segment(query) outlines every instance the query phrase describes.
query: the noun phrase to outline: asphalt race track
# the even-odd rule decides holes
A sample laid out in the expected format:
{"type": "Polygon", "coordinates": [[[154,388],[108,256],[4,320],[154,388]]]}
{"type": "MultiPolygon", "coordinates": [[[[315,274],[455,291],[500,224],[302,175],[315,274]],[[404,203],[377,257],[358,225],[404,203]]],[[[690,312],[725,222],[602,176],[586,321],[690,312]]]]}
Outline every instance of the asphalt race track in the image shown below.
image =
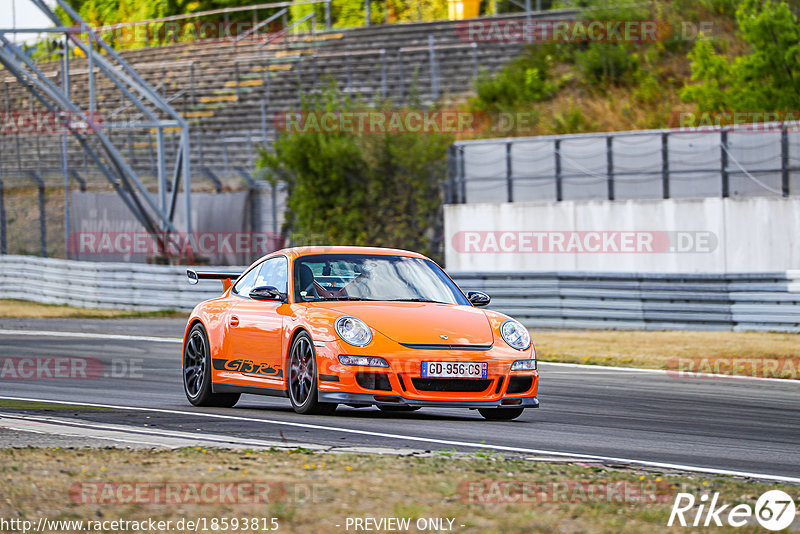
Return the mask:
{"type": "MultiPolygon", "coordinates": [[[[180,320],[30,320],[0,319],[0,354],[1,358],[68,356],[102,360],[102,375],[91,379],[0,379],[0,396],[89,403],[160,410],[90,410],[79,413],[80,420],[100,424],[117,423],[152,429],[232,436],[249,439],[348,447],[475,450],[482,447],[525,456],[565,455],[602,457],[609,463],[641,462],[663,468],[663,464],[764,475],[800,484],[800,383],[769,380],[727,379],[678,379],[659,372],[641,372],[541,364],[540,409],[528,411],[514,422],[485,422],[476,411],[428,408],[411,414],[385,414],[376,410],[341,407],[333,417],[296,415],[286,399],[245,395],[234,409],[197,409],[188,404],[182,390],[179,365],[180,345],[176,342],[139,339],[143,336],[179,339],[184,326],[180,320]],[[56,336],[43,331],[94,333],[96,337],[56,336]],[[40,334],[19,334],[19,329],[40,334]]],[[[79,417],[68,409],[58,417],[79,417]]]]}

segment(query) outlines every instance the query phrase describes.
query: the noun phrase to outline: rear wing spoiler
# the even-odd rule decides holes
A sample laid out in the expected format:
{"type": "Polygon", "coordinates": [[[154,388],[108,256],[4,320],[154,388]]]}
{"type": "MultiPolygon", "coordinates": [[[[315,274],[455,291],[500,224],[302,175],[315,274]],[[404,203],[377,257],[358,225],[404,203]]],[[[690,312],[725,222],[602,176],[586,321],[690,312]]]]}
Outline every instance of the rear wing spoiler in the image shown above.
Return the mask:
{"type": "Polygon", "coordinates": [[[203,271],[199,272],[191,269],[187,269],[187,275],[190,284],[196,284],[201,280],[222,280],[224,290],[226,290],[232,285],[232,281],[238,278],[241,273],[213,271],[203,271]]]}

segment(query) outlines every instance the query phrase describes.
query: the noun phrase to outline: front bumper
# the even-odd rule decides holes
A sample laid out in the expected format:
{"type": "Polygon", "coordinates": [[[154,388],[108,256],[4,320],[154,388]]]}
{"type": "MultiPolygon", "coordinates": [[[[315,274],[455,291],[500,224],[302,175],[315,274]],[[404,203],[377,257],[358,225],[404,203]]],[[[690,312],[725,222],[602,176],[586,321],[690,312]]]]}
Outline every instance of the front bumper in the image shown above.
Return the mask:
{"type": "Polygon", "coordinates": [[[319,390],[318,395],[318,401],[324,403],[333,403],[355,405],[413,406],[418,407],[483,408],[499,407],[506,408],[539,408],[539,402],[537,397],[511,397],[489,401],[456,401],[411,399],[399,396],[392,392],[378,392],[374,394],[341,392],[337,391],[327,391],[319,390]],[[515,404],[504,404],[503,401],[513,401],[515,404]]]}
{"type": "Polygon", "coordinates": [[[538,406],[538,371],[510,371],[512,362],[533,357],[532,350],[523,352],[499,345],[487,350],[410,349],[391,341],[380,342],[378,337],[369,348],[359,349],[328,341],[323,346],[315,345],[319,378],[318,389],[320,402],[347,404],[359,406],[378,405],[392,406],[477,408],[496,407],[515,407],[532,408],[538,406]],[[463,384],[456,384],[460,379],[443,379],[452,383],[432,384],[439,379],[426,379],[420,376],[421,364],[426,361],[488,362],[487,376],[476,381],[484,385],[468,384],[473,379],[463,379],[463,384]],[[343,365],[339,360],[339,354],[347,354],[382,357],[389,363],[389,367],[375,367],[343,365]]]}

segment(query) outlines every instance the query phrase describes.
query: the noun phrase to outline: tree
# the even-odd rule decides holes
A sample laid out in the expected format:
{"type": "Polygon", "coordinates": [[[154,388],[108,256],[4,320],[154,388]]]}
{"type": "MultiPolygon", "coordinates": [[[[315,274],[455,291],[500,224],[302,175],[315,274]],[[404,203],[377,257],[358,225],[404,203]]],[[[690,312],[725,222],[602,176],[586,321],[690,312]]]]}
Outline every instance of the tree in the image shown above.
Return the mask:
{"type": "MultiPolygon", "coordinates": [[[[442,189],[446,174],[446,152],[453,139],[447,133],[377,133],[366,131],[322,131],[285,132],[274,144],[274,152],[261,149],[258,167],[267,170],[270,179],[286,183],[289,194],[284,232],[294,244],[331,244],[384,246],[410,249],[441,258],[442,206],[442,189]]],[[[387,105],[369,110],[357,102],[343,96],[331,86],[327,91],[306,102],[303,108],[306,113],[363,111],[388,115],[406,113],[408,109],[393,109],[387,105]]]]}
{"type": "Polygon", "coordinates": [[[732,62],[725,56],[716,51],[709,40],[699,40],[688,57],[692,60],[692,80],[698,83],[685,86],[680,95],[685,101],[696,102],[701,111],[777,111],[796,110],[800,104],[800,25],[797,17],[786,2],[747,0],[736,10],[736,17],[742,39],[749,45],[749,52],[736,58],[732,62]]]}

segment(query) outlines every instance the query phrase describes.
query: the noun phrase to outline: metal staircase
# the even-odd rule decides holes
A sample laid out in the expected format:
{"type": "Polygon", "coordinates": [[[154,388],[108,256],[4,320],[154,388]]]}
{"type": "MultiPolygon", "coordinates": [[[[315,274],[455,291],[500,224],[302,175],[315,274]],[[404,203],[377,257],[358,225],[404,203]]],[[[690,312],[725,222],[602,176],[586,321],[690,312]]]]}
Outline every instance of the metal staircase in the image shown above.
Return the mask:
{"type": "MultiPolygon", "coordinates": [[[[71,175],[66,155],[67,136],[74,137],[94,164],[107,179],[146,231],[154,235],[164,256],[174,261],[175,251],[191,251],[194,247],[192,242],[190,144],[189,128],[184,118],[78,15],[66,0],[54,0],[72,21],[66,26],[43,0],[29,0],[56,25],[51,28],[30,28],[0,29],[0,62],[50,113],[59,118],[62,140],[62,169],[66,185],[71,175]],[[154,132],[156,136],[158,195],[154,197],[112,140],[111,133],[120,131],[154,132]],[[8,39],[7,34],[14,33],[47,33],[64,43],[60,71],[60,83],[55,82],[41,71],[23,50],[8,39]],[[123,120],[103,121],[97,112],[97,87],[100,82],[113,85],[131,110],[123,120]],[[89,109],[83,109],[72,100],[70,82],[70,54],[84,56],[88,71],[89,109]],[[178,235],[174,221],[181,183],[184,194],[185,239],[178,235]],[[178,133],[179,143],[174,156],[167,161],[164,133],[166,128],[178,133]],[[171,169],[171,181],[166,175],[171,169]]],[[[67,240],[70,234],[67,215],[65,229],[67,240]]]]}

